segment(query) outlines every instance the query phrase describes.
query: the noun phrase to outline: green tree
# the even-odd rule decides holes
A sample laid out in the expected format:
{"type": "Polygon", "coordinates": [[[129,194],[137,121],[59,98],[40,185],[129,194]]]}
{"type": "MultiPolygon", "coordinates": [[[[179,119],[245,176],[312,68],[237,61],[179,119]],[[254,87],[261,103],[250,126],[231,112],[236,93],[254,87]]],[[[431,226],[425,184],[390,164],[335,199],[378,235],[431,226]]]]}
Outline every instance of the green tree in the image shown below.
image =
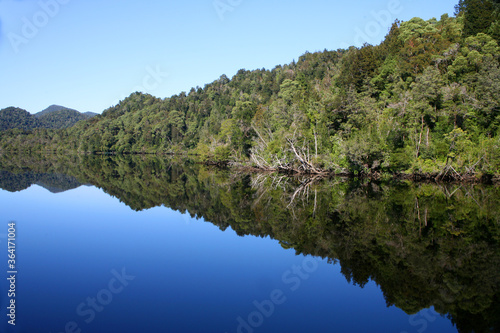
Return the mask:
{"type": "Polygon", "coordinates": [[[460,0],[457,6],[455,7],[456,15],[463,15],[464,25],[464,36],[466,37],[475,35],[479,33],[487,33],[490,29],[492,25],[497,19],[497,15],[496,10],[498,9],[498,5],[493,0],[460,0]]]}

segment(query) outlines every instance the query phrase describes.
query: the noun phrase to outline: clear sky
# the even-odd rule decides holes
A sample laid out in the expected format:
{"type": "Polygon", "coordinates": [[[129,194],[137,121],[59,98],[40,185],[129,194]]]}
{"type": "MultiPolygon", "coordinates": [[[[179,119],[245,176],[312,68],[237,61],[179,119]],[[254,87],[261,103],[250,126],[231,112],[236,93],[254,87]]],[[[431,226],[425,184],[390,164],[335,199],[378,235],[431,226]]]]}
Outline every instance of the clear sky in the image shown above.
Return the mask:
{"type": "Polygon", "coordinates": [[[213,81],[225,73],[230,78],[240,69],[273,68],[277,65],[289,63],[307,51],[333,50],[363,43],[378,44],[387,33],[392,22],[397,19],[406,21],[416,16],[428,19],[447,13],[453,15],[454,7],[458,0],[364,0],[343,1],[335,0],[284,1],[244,0],[199,0],[183,1],[161,0],[136,1],[82,0],[0,0],[0,107],[17,106],[35,114],[53,103],[83,111],[91,111],[100,113],[135,91],[142,91],[158,97],[167,97],[213,81]]]}

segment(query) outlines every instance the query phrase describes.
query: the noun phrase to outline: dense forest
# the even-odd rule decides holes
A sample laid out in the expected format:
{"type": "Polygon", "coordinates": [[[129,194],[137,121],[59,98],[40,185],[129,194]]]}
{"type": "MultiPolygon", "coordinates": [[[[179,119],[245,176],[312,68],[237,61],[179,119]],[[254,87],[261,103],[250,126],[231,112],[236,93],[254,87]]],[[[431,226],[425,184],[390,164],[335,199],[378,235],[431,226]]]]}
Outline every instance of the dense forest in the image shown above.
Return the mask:
{"type": "Polygon", "coordinates": [[[9,107],[0,111],[0,131],[5,131],[11,129],[31,130],[35,128],[40,127],[39,121],[28,112],[22,109],[13,107],[9,107]]]}
{"type": "Polygon", "coordinates": [[[34,114],[36,118],[50,113],[59,111],[63,110],[78,111],[73,109],[58,105],[50,105],[50,106],[43,110],[39,112],[34,114]]]}
{"type": "Polygon", "coordinates": [[[33,115],[23,109],[12,107],[0,110],[0,131],[5,131],[11,129],[19,129],[27,131],[39,128],[48,129],[61,129],[68,128],[74,125],[79,121],[90,119],[96,115],[98,115],[90,112],[85,113],[81,113],[75,110],[56,105],[52,105],[46,109],[33,115]]]}
{"type": "Polygon", "coordinates": [[[89,119],[93,117],[92,115],[88,115],[74,110],[63,109],[41,115],[35,114],[40,123],[40,128],[51,129],[63,129],[68,128],[73,126],[80,121],[89,119]]]}
{"type": "Polygon", "coordinates": [[[500,175],[500,69],[499,65],[500,49],[500,0],[459,0],[454,18],[444,14],[439,20],[414,18],[405,22],[395,21],[382,44],[303,54],[297,61],[268,70],[241,70],[231,79],[223,75],[216,81],[164,99],[137,92],[95,117],[67,129],[56,130],[38,129],[30,131],[19,129],[0,132],[0,150],[5,151],[46,151],[90,153],[189,153],[198,155],[207,162],[237,164],[272,170],[300,173],[320,173],[326,171],[341,173],[376,175],[393,174],[419,175],[426,178],[461,180],[466,177],[491,179],[500,175]]]}
{"type": "Polygon", "coordinates": [[[200,219],[199,223],[212,223],[222,230],[232,229],[239,235],[276,238],[284,249],[294,249],[298,255],[311,255],[329,259],[332,264],[339,264],[346,280],[363,288],[370,280],[377,282],[384,295],[388,307],[394,305],[411,315],[431,306],[439,313],[448,316],[460,332],[497,332],[500,328],[500,203],[500,188],[481,184],[433,184],[404,181],[383,182],[364,180],[341,181],[337,178],[327,179],[313,175],[301,175],[294,177],[272,173],[253,173],[235,172],[164,157],[119,155],[115,156],[74,155],[60,156],[54,155],[18,154],[0,156],[0,187],[10,190],[19,190],[40,181],[60,189],[69,189],[83,183],[95,185],[137,211],[164,206],[200,219]]]}

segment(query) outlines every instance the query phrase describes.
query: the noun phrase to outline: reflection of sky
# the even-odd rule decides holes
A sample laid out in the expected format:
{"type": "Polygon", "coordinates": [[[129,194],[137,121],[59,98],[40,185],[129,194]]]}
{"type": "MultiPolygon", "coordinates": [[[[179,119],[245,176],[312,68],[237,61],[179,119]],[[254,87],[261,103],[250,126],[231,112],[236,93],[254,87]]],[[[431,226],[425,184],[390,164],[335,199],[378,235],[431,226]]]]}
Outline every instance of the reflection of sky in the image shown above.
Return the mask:
{"type": "MultiPolygon", "coordinates": [[[[238,315],[246,319],[255,309],[253,302],[266,300],[274,289],[281,289],[286,299],[256,332],[399,332],[403,331],[416,332],[423,325],[411,326],[407,315],[395,307],[387,308],[381,292],[372,281],[362,289],[348,284],[340,272],[340,267],[320,261],[317,270],[311,273],[307,280],[301,280],[297,291],[290,291],[291,283],[283,282],[282,277],[293,265],[302,265],[304,257],[295,255],[295,250],[283,250],[277,241],[250,236],[239,237],[230,228],[223,232],[212,224],[191,218],[162,206],[138,213],[98,189],[84,186],[63,193],[53,194],[38,186],[32,186],[27,190],[15,193],[0,191],[3,221],[17,220],[18,290],[18,325],[16,329],[8,328],[7,332],[62,332],[67,321],[76,321],[83,332],[236,332],[238,315]],[[111,269],[122,270],[137,277],[88,325],[76,313],[77,306],[106,287],[112,277],[111,269]]],[[[440,319],[428,324],[428,332],[442,332],[453,331],[448,320],[440,319]]],[[[2,310],[7,305],[4,291],[0,296],[2,310]]],[[[7,327],[5,321],[0,323],[0,328],[7,327]]],[[[0,315],[5,318],[4,309],[0,315]]]]}

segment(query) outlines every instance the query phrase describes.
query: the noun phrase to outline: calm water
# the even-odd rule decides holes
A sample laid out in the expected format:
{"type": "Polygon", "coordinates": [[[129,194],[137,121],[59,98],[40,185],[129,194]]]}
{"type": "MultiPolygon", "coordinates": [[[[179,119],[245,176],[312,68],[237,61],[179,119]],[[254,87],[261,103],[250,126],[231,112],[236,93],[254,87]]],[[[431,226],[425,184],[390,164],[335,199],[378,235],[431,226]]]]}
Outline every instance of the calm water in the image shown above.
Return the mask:
{"type": "Polygon", "coordinates": [[[2,278],[0,332],[123,332],[419,332],[468,332],[499,331],[500,297],[500,191],[497,187],[398,183],[392,184],[282,177],[274,175],[253,175],[209,169],[194,164],[151,157],[98,157],[38,158],[31,156],[5,156],[0,159],[0,198],[1,206],[0,241],[1,275],[7,276],[7,234],[9,221],[16,221],[16,326],[8,325],[9,284],[2,278]]]}

